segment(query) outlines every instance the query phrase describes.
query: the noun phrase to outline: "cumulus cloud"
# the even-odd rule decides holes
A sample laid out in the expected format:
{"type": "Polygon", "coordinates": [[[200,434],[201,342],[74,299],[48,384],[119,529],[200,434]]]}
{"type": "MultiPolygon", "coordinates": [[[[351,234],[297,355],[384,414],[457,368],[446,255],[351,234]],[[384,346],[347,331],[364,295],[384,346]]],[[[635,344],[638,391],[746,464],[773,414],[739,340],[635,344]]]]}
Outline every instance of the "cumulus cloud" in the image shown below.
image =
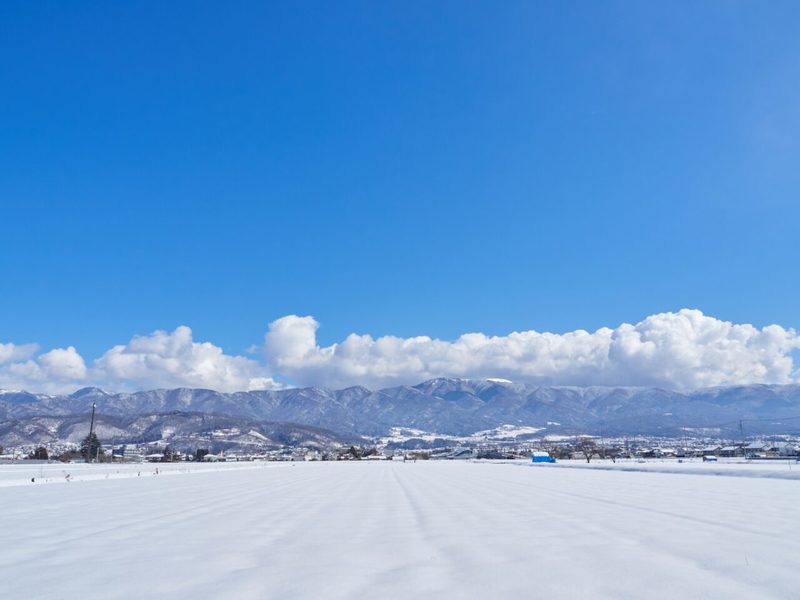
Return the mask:
{"type": "Polygon", "coordinates": [[[499,377],[522,382],[559,385],[650,385],[678,389],[690,389],[718,385],[756,383],[787,383],[799,380],[790,353],[800,346],[800,338],[796,332],[776,325],[760,328],[747,324],[735,324],[704,315],[701,311],[685,309],[678,312],[655,314],[637,323],[589,332],[581,330],[560,334],[532,331],[515,332],[504,336],[489,336],[479,333],[464,334],[453,342],[423,336],[408,338],[386,336],[375,339],[368,335],[352,334],[340,343],[321,348],[315,336],[320,324],[312,317],[286,316],[271,323],[265,338],[266,359],[271,368],[301,385],[343,386],[361,384],[371,387],[412,383],[438,376],[477,378],[499,377]]]}
{"type": "Polygon", "coordinates": [[[28,359],[35,354],[35,353],[39,348],[37,344],[25,344],[19,345],[11,343],[0,343],[0,366],[4,363],[15,362],[28,359]]]}
{"type": "Polygon", "coordinates": [[[0,343],[0,388],[52,392],[69,392],[88,384],[119,391],[154,388],[197,387],[228,391],[280,388],[278,381],[339,388],[358,384],[373,388],[419,382],[433,377],[502,378],[520,382],[556,385],[644,385],[686,390],[709,386],[757,383],[787,383],[800,381],[800,372],[792,361],[792,353],[800,347],[800,337],[796,331],[773,324],[763,328],[719,320],[694,309],[651,315],[639,322],[590,332],[581,330],[564,333],[521,331],[499,337],[469,332],[450,342],[425,336],[407,338],[351,334],[339,343],[321,347],[317,339],[319,324],[312,316],[289,315],[270,322],[264,343],[264,358],[230,355],[210,342],[196,342],[189,326],[137,336],[124,344],[114,346],[88,365],[74,347],[58,348],[39,354],[36,344],[0,343]]]}
{"type": "Polygon", "coordinates": [[[190,327],[180,326],[172,332],[157,331],[147,336],[136,336],[127,344],[114,346],[94,363],[95,377],[104,381],[110,387],[121,385],[138,388],[165,388],[184,387],[207,388],[222,391],[236,391],[274,388],[278,386],[274,380],[266,375],[264,368],[260,363],[247,357],[226,355],[221,348],[207,342],[194,342],[190,327]]]}
{"type": "MultiPolygon", "coordinates": [[[[73,389],[87,377],[87,369],[83,359],[74,347],[54,349],[34,357],[38,345],[28,344],[23,346],[19,346],[4,354],[0,348],[0,387],[8,389],[32,389],[37,391],[56,392],[73,389]]],[[[0,346],[13,346],[13,343],[0,346]]]]}
{"type": "Polygon", "coordinates": [[[187,387],[215,389],[221,391],[234,391],[277,388],[282,386],[269,377],[261,363],[250,358],[225,354],[222,349],[208,342],[195,342],[190,327],[182,326],[171,332],[157,331],[149,335],[135,337],[127,343],[112,347],[88,367],[74,347],[60,348],[35,356],[36,347],[10,348],[13,344],[0,345],[0,388],[30,390],[39,392],[60,393],[71,392],[82,386],[95,385],[116,391],[129,391],[141,389],[187,387]]]}
{"type": "Polygon", "coordinates": [[[78,353],[74,347],[71,346],[65,349],[59,348],[45,353],[38,357],[37,362],[44,378],[54,380],[64,380],[81,381],[87,376],[87,370],[83,359],[78,353]]]}

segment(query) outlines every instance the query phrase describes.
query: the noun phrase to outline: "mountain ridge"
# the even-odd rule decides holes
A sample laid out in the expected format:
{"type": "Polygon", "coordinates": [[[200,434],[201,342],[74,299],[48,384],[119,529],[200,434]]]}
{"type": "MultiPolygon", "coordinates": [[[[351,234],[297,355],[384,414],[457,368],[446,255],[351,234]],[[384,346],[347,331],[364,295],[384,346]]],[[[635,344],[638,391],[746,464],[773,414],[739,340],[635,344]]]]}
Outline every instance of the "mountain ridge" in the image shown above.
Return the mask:
{"type": "Polygon", "coordinates": [[[737,386],[717,386],[686,392],[643,386],[547,386],[486,379],[436,378],[410,386],[396,386],[374,390],[359,386],[337,389],[310,387],[225,393],[201,388],[158,389],[116,394],[97,388],[82,388],[68,395],[49,395],[18,391],[0,392],[0,420],[40,416],[59,416],[87,413],[95,402],[99,414],[119,417],[180,411],[222,415],[263,422],[288,422],[322,428],[348,435],[382,436],[393,427],[411,427],[422,430],[461,435],[509,424],[548,428],[548,423],[558,423],[561,432],[597,432],[633,434],[674,434],[683,428],[738,427],[739,419],[749,423],[751,431],[800,432],[800,399],[800,384],[753,384],[737,386]]]}

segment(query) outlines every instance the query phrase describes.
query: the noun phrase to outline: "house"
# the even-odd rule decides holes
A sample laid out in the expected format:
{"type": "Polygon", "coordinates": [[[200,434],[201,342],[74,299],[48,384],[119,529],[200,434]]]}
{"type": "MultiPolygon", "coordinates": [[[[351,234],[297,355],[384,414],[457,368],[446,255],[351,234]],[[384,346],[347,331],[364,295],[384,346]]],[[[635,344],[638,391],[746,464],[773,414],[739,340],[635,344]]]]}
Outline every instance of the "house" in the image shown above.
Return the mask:
{"type": "Polygon", "coordinates": [[[788,442],[777,442],[770,444],[769,453],[775,456],[786,457],[793,456],[797,456],[797,449],[795,445],[788,442]]]}
{"type": "Polygon", "coordinates": [[[532,463],[555,463],[556,461],[549,453],[542,451],[534,451],[531,455],[532,463]]]}
{"type": "Polygon", "coordinates": [[[142,462],[142,453],[136,445],[125,444],[115,450],[115,454],[120,457],[123,461],[132,462],[142,462]]]}
{"type": "Polygon", "coordinates": [[[475,458],[476,454],[471,448],[457,448],[453,449],[445,448],[444,449],[438,450],[431,453],[431,459],[463,460],[475,458]]]}
{"type": "Polygon", "coordinates": [[[677,454],[676,450],[672,448],[667,448],[655,447],[653,448],[643,448],[638,452],[638,456],[642,458],[674,458],[677,454]]]}
{"type": "Polygon", "coordinates": [[[641,448],[634,454],[641,458],[656,458],[660,457],[659,449],[655,448],[641,448]]]}
{"type": "Polygon", "coordinates": [[[749,444],[745,447],[745,455],[749,457],[761,457],[765,456],[768,449],[770,445],[760,441],[756,441],[749,444]]]}
{"type": "Polygon", "coordinates": [[[741,448],[736,446],[725,446],[720,449],[718,454],[722,457],[735,457],[743,455],[741,448]]]}

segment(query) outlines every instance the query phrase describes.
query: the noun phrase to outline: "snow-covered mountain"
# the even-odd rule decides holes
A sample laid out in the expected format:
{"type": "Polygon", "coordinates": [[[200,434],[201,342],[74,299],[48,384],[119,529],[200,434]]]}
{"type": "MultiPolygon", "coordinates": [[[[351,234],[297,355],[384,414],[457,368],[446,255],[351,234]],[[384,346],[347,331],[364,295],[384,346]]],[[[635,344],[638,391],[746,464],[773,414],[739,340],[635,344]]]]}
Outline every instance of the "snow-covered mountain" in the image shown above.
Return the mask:
{"type": "MultiPolygon", "coordinates": [[[[95,422],[95,432],[104,443],[146,443],[157,442],[163,445],[171,445],[179,449],[187,447],[239,448],[256,447],[263,449],[286,447],[327,448],[361,441],[349,436],[342,436],[322,428],[286,423],[259,422],[239,417],[200,413],[176,412],[125,416],[98,415],[95,422]]],[[[61,416],[30,416],[0,421],[0,445],[14,447],[65,443],[78,444],[87,435],[88,416],[84,413],[61,416]]]]}
{"type": "Polygon", "coordinates": [[[619,387],[567,387],[521,384],[498,380],[471,380],[438,378],[412,386],[401,386],[375,390],[358,387],[336,390],[313,388],[227,393],[198,389],[151,390],[132,393],[111,393],[95,388],[84,388],[70,395],[55,396],[16,392],[0,393],[0,421],[35,416],[60,416],[86,414],[95,402],[99,414],[114,417],[180,412],[215,414],[261,422],[287,422],[319,427],[346,434],[378,436],[387,434],[396,426],[463,436],[507,424],[526,426],[561,432],[580,431],[637,434],[675,434],[683,428],[719,428],[722,432],[738,430],[740,418],[749,432],[800,432],[800,412],[800,385],[755,385],[711,388],[685,393],[655,388],[619,387]]]}

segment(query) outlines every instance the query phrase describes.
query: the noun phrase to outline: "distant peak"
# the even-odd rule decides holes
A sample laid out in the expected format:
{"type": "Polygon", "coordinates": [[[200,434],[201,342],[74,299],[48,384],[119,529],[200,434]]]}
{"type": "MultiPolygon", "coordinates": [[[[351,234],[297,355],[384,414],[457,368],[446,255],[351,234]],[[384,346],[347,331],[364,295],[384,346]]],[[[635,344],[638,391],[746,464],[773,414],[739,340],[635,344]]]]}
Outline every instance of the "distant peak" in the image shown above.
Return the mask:
{"type": "Polygon", "coordinates": [[[469,381],[469,379],[459,378],[438,377],[423,382],[417,385],[420,386],[429,386],[434,385],[459,383],[464,383],[469,381]]]}
{"type": "Polygon", "coordinates": [[[77,398],[84,397],[90,395],[100,395],[107,396],[111,394],[97,387],[84,387],[74,392],[70,397],[77,398]]]}
{"type": "Polygon", "coordinates": [[[356,385],[338,390],[341,392],[347,392],[351,391],[366,392],[370,393],[372,390],[364,386],[360,385],[356,385]]]}

